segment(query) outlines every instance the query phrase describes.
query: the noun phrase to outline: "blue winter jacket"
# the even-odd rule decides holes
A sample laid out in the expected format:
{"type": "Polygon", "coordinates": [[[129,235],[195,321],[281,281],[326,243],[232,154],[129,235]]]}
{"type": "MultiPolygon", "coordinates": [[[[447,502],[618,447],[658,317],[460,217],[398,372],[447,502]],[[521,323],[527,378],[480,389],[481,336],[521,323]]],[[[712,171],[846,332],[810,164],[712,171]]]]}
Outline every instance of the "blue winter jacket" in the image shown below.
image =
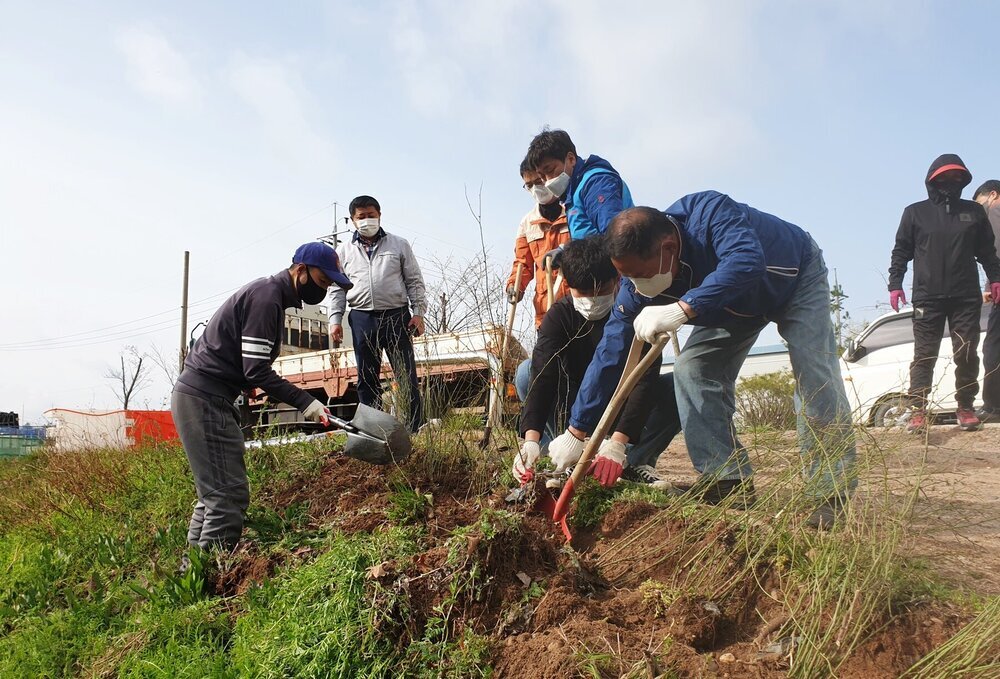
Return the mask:
{"type": "Polygon", "coordinates": [[[629,189],[616,170],[605,160],[595,155],[591,155],[585,159],[579,159],[574,168],[564,202],[571,239],[581,239],[592,235],[605,233],[611,220],[621,211],[634,206],[629,189]]]}
{"type": "Polygon", "coordinates": [[[763,326],[789,302],[796,288],[799,273],[808,263],[812,255],[812,240],[809,234],[797,226],[733,200],[726,195],[711,190],[685,196],[664,211],[677,225],[681,241],[680,270],[671,287],[653,299],[638,294],[630,280],[624,278],[602,339],[588,368],[571,412],[570,425],[586,432],[593,432],[620,377],[629,348],[634,336],[633,321],[641,309],[648,305],[667,305],[682,299],[698,313],[688,324],[708,327],[763,326]]]}

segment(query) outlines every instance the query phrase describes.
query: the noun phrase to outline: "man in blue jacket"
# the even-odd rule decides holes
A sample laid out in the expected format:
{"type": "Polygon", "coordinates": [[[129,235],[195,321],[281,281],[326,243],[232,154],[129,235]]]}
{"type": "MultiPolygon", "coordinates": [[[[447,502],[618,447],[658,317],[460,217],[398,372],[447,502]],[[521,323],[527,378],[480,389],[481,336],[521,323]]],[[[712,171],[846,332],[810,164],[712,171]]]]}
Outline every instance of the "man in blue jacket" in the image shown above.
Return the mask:
{"type": "Polygon", "coordinates": [[[689,492],[706,503],[719,503],[729,495],[744,505],[754,500],[751,464],[733,426],[736,379],[740,368],[761,330],[773,320],[788,345],[797,387],[800,446],[808,480],[806,491],[816,508],[807,521],[820,529],[830,527],[843,509],[856,482],[854,471],[855,450],[850,416],[829,309],[830,295],[827,271],[821,251],[809,234],[799,227],[735,201],[720,192],[708,191],[685,196],[662,212],[645,206],[626,210],[613,219],[608,230],[608,249],[623,280],[611,317],[573,406],[568,430],[550,443],[549,454],[558,467],[578,461],[586,435],[594,429],[617,383],[634,334],[648,342],[687,323],[695,326],[674,366],[675,389],[681,422],[692,463],[703,476],[689,492]]]}
{"type": "Polygon", "coordinates": [[[576,148],[569,135],[564,130],[550,130],[546,129],[534,137],[528,148],[526,160],[541,176],[553,200],[557,199],[564,204],[571,238],[575,240],[606,232],[610,222],[619,212],[634,205],[628,187],[614,168],[605,160],[595,155],[582,159],[577,156],[576,148]]]}

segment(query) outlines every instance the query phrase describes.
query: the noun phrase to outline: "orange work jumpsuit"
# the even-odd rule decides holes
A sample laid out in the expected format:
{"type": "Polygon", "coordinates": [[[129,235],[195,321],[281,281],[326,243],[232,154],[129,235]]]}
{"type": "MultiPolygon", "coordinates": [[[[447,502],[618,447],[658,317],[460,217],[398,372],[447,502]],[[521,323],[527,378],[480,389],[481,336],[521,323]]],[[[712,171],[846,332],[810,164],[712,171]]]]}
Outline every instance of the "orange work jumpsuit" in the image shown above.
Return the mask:
{"type": "MultiPolygon", "coordinates": [[[[534,278],[535,284],[534,301],[536,329],[540,325],[548,307],[547,300],[548,291],[543,260],[546,253],[570,241],[570,236],[565,212],[553,223],[542,217],[536,204],[532,211],[525,215],[518,228],[514,251],[515,255],[513,266],[507,284],[507,289],[513,285],[518,261],[524,265],[521,278],[517,283],[518,290],[525,290],[529,282],[534,278]]],[[[564,280],[555,294],[556,299],[568,295],[569,289],[564,280]]]]}

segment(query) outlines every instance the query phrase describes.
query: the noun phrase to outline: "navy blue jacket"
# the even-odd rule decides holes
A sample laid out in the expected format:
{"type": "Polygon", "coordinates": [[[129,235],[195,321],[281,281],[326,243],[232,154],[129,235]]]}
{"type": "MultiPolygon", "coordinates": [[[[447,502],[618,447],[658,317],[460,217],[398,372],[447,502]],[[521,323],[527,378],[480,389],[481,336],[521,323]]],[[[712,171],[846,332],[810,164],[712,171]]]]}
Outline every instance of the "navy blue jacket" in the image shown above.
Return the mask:
{"type": "Polygon", "coordinates": [[[634,334],[633,321],[641,309],[648,305],[667,305],[682,299],[698,313],[688,324],[709,327],[723,327],[750,324],[763,325],[791,299],[798,281],[799,271],[807,265],[812,255],[812,238],[799,227],[740,203],[719,192],[707,191],[685,196],[663,211],[677,224],[681,242],[680,270],[671,287],[652,300],[639,294],[630,280],[624,279],[602,339],[588,368],[571,413],[570,424],[583,431],[593,432],[619,379],[634,334]]]}
{"type": "Polygon", "coordinates": [[[605,233],[611,220],[621,211],[634,206],[629,189],[615,169],[605,160],[595,155],[591,155],[585,159],[578,158],[566,194],[564,203],[570,235],[574,240],[605,233]]]}
{"type": "Polygon", "coordinates": [[[301,308],[302,304],[294,288],[288,269],[283,269],[274,275],[256,280],[243,287],[220,306],[185,360],[184,368],[175,385],[177,391],[197,396],[205,394],[221,396],[232,402],[241,391],[251,388],[259,388],[275,399],[304,411],[315,398],[278,375],[271,365],[280,352],[285,330],[285,308],[301,308]]]}

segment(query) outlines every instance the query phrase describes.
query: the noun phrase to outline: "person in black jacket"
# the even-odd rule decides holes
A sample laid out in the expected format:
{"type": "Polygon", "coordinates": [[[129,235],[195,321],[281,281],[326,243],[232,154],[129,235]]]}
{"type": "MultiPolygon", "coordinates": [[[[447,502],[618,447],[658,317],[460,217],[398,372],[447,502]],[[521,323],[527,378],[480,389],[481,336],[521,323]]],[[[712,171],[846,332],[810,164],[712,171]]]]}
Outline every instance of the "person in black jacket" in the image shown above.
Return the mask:
{"type": "Polygon", "coordinates": [[[322,303],[331,284],[348,290],[353,285],[343,272],[334,249],[317,241],[298,247],[289,268],[249,283],[224,302],[210,319],[206,329],[186,359],[171,396],[171,413],[192,472],[198,497],[189,525],[188,540],[190,547],[232,549],[240,538],[249,501],[249,486],[244,459],[245,445],[234,400],[243,390],[261,389],[271,397],[299,409],[308,420],[326,424],[330,415],[326,406],[306,392],[276,374],[271,364],[279,355],[284,334],[286,308],[322,303]]]}
{"type": "Polygon", "coordinates": [[[1000,263],[994,245],[994,235],[983,207],[975,202],[961,199],[961,190],[971,182],[972,175],[956,154],[945,154],[938,157],[929,168],[925,182],[929,198],[908,206],[903,213],[892,253],[888,285],[891,306],[897,311],[907,301],[902,288],[908,262],[914,261],[912,296],[913,305],[914,357],[910,369],[910,394],[916,404],[906,429],[911,433],[922,431],[926,425],[926,400],[931,388],[934,370],[946,319],[951,335],[955,362],[957,414],[959,425],[963,430],[976,430],[982,426],[972,406],[978,392],[980,316],[982,302],[976,261],[982,265],[991,283],[1000,282],[1000,263]]]}
{"type": "MultiPolygon", "coordinates": [[[[613,304],[619,277],[599,235],[566,243],[560,259],[561,271],[572,294],[557,301],[544,316],[531,359],[531,380],[523,400],[519,431],[525,440],[514,461],[513,474],[521,482],[528,478],[548,439],[542,435],[553,416],[565,420],[601,337],[613,304]]],[[[680,430],[672,374],[660,375],[657,361],[641,379],[628,399],[610,437],[601,444],[600,455],[606,459],[601,468],[596,467],[591,471],[604,485],[612,485],[619,475],[628,480],[663,488],[670,487],[655,471],[656,459],[680,430]],[[609,465],[618,469],[604,470],[609,465]],[[659,400],[653,404],[652,394],[659,400]]]]}

